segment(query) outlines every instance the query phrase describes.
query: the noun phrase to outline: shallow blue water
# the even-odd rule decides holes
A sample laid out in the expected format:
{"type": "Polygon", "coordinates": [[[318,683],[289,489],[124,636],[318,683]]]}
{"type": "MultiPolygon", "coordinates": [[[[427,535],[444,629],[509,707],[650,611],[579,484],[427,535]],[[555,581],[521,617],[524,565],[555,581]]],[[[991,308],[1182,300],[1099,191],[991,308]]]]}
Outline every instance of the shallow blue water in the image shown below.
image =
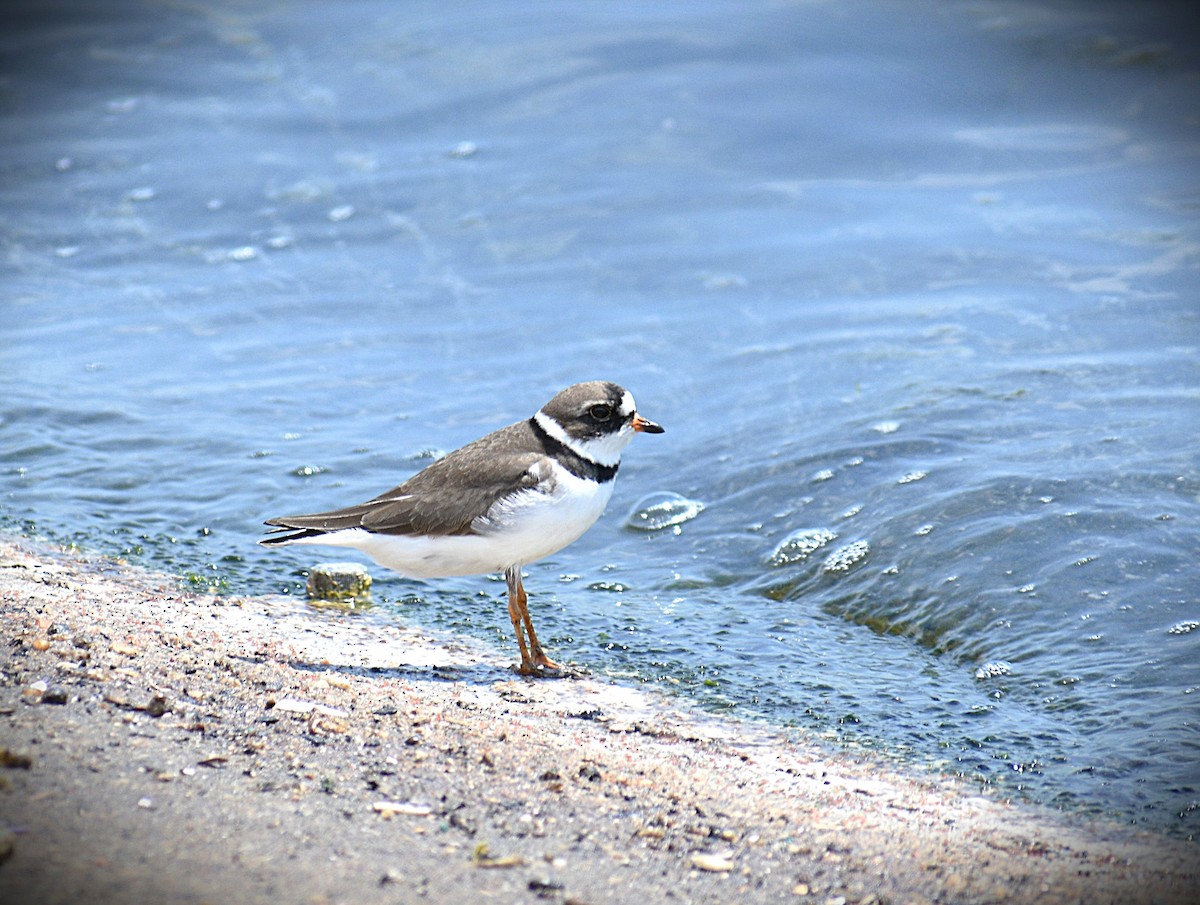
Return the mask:
{"type": "MultiPolygon", "coordinates": [[[[539,632],[554,654],[596,671],[660,684],[713,706],[897,753],[1042,801],[1194,836],[1200,823],[1200,454],[1200,316],[1195,43],[1170,7],[1086,3],[900,3],[591,5],[587,6],[379,3],[15,5],[0,35],[0,193],[4,261],[0,350],[0,525],[175,570],[200,587],[298,593],[314,552],[256,547],[263,517],[357,502],[393,485],[438,453],[529,414],[564,384],[598,376],[621,381],[668,431],[629,448],[608,515],[578,543],[527,570],[539,632]],[[705,504],[697,518],[653,533],[624,526],[638,499],[668,491],[705,504]],[[805,557],[796,536],[828,540],[805,557]]],[[[419,584],[375,570],[377,598],[388,616],[466,631],[511,650],[501,582],[484,577],[419,584]]]]}

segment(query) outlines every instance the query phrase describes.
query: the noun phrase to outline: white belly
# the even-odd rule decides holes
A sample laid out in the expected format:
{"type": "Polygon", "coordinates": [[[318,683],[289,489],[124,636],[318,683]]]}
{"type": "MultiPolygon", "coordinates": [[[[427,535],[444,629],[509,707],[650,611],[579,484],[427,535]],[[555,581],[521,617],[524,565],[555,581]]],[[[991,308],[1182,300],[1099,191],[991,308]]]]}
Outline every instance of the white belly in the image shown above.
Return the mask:
{"type": "Polygon", "coordinates": [[[383,566],[413,578],[430,578],[498,572],[548,556],[576,540],[597,520],[611,497],[614,480],[601,484],[580,479],[557,468],[554,490],[549,493],[530,490],[516,496],[488,515],[492,526],[483,533],[459,536],[413,536],[374,534],[359,528],[347,529],[297,541],[302,543],[354,548],[366,554],[383,566]]]}

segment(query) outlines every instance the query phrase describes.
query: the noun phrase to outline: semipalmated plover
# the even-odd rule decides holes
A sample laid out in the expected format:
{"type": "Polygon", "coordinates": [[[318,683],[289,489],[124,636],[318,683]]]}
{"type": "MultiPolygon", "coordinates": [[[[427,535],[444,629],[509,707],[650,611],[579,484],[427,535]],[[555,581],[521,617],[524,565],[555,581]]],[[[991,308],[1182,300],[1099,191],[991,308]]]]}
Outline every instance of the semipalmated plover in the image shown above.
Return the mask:
{"type": "Polygon", "coordinates": [[[329,512],[274,518],[265,522],[276,530],[259,542],[265,545],[316,544],[355,548],[386,567],[412,578],[432,578],[503,571],[507,582],[509,613],[521,652],[520,673],[530,675],[560,668],[541,649],[530,618],[521,573],[522,566],[552,554],[579,538],[599,517],[611,497],[622,451],[636,432],[663,433],[663,427],[638,415],[631,393],[611,382],[594,381],[570,385],[529,418],[489,434],[441,458],[400,485],[364,503],[329,512]]]}

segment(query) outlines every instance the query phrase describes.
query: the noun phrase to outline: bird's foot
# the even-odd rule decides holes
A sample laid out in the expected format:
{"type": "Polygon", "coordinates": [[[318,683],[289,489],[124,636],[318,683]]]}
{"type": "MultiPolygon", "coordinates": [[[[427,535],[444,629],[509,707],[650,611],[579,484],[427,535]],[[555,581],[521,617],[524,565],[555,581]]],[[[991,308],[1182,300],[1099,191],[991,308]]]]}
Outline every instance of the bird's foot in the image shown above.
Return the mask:
{"type": "Polygon", "coordinates": [[[566,666],[558,664],[544,657],[545,662],[524,661],[520,664],[512,667],[518,674],[533,678],[580,678],[584,673],[566,666]]]}

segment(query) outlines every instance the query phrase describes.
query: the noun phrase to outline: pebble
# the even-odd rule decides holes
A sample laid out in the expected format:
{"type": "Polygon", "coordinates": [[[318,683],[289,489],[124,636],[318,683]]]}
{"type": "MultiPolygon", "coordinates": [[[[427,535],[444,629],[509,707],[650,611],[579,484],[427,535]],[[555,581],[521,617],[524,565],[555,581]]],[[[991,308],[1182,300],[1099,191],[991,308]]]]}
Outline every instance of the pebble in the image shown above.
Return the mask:
{"type": "Polygon", "coordinates": [[[341,717],[349,716],[347,711],[291,697],[284,697],[275,702],[274,707],[276,711],[298,714],[302,715],[306,714],[315,713],[326,716],[341,717]]]}
{"type": "Polygon", "coordinates": [[[7,748],[0,748],[0,767],[15,769],[30,769],[32,766],[32,758],[28,755],[13,751],[7,748]]]}
{"type": "Polygon", "coordinates": [[[473,854],[473,862],[480,868],[504,869],[522,866],[526,863],[524,858],[515,855],[503,856],[493,856],[488,853],[486,844],[479,844],[473,854]]]}
{"type": "Polygon", "coordinates": [[[431,806],[409,802],[378,801],[372,805],[372,809],[386,818],[396,815],[407,816],[429,816],[432,812],[431,806]]]}
{"type": "Polygon", "coordinates": [[[43,694],[41,698],[41,704],[66,705],[69,700],[69,695],[68,691],[60,686],[50,686],[43,694]]]}
{"type": "Polygon", "coordinates": [[[734,866],[732,861],[726,854],[714,854],[698,853],[691,856],[690,862],[693,867],[708,872],[731,872],[734,866]]]}

